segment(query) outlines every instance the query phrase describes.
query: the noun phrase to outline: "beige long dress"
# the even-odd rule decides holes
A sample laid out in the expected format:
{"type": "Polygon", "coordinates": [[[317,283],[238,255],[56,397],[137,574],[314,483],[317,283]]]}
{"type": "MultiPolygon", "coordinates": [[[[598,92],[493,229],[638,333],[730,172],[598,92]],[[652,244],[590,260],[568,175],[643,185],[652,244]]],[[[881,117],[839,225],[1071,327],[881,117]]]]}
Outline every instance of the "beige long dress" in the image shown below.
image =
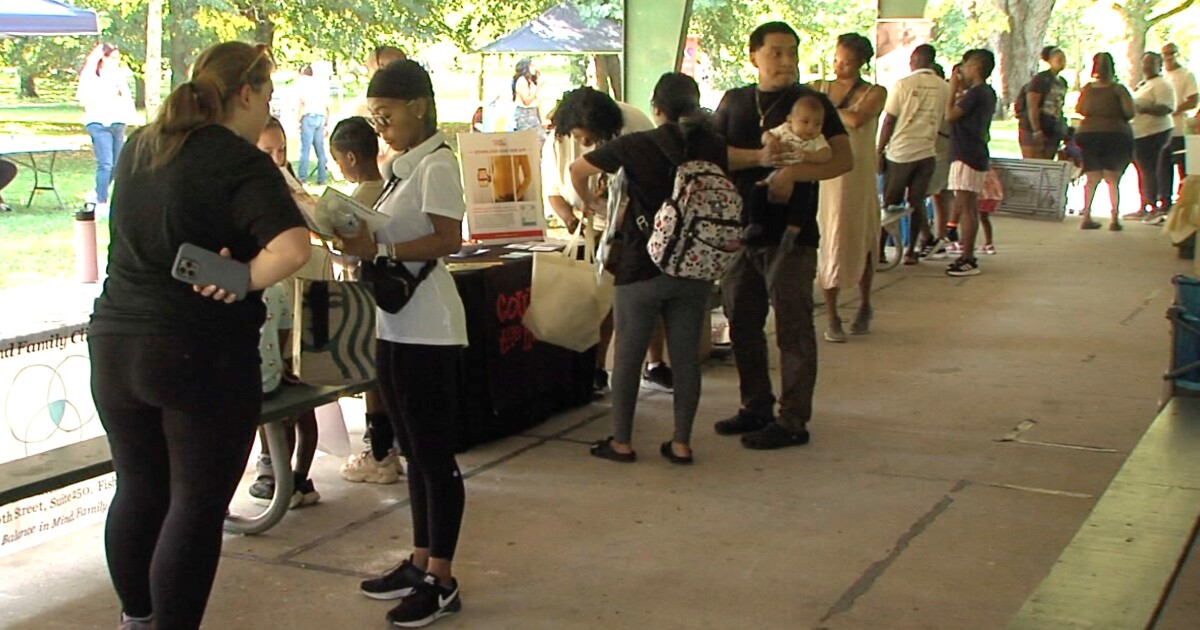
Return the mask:
{"type": "MultiPolygon", "coordinates": [[[[877,189],[876,143],[878,120],[873,119],[861,127],[847,130],[854,158],[854,165],[851,171],[835,179],[821,182],[819,191],[818,219],[820,234],[819,264],[817,280],[822,289],[857,287],[870,258],[872,265],[878,255],[880,232],[880,204],[877,189]]],[[[869,88],[858,89],[847,109],[857,112],[871,92],[869,88]]],[[[823,81],[813,86],[827,94],[831,83],[823,81]]]]}

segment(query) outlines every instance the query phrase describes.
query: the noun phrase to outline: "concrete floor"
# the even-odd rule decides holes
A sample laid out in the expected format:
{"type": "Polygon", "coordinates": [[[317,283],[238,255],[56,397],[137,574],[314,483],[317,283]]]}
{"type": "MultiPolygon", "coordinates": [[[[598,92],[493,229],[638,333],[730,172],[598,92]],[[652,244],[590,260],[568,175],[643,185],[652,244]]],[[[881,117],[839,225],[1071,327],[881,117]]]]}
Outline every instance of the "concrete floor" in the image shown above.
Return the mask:
{"type": "MultiPolygon", "coordinates": [[[[1154,416],[1170,342],[1164,312],[1172,299],[1171,275],[1191,269],[1154,229],[1131,223],[1123,233],[1079,231],[1075,217],[1058,224],[997,218],[999,256],[983,259],[983,275],[965,280],[945,277],[940,263],[900,268],[877,277],[874,334],[839,345],[823,343],[812,445],[779,452],[755,453],[711,432],[712,423],[736,410],[738,381],[731,360],[714,360],[708,365],[694,442],[698,463],[692,468],[671,467],[656,454],[657,444],[670,435],[670,396],[644,392],[634,438],[642,459],[629,467],[587,457],[586,443],[609,434],[607,399],[562,415],[525,433],[478,448],[460,457],[467,474],[468,505],[457,569],[463,587],[464,613],[437,623],[443,629],[683,628],[816,629],[1001,628],[1041,580],[1154,416]]],[[[383,628],[388,605],[359,596],[356,582],[398,561],[409,537],[404,486],[379,487],[345,484],[337,477],[337,458],[321,457],[313,473],[323,503],[291,515],[263,537],[228,537],[205,628],[383,628]]],[[[0,560],[0,628],[25,629],[111,628],[118,608],[106,576],[99,525],[0,560]]],[[[1200,599],[1182,596],[1167,615],[1181,629],[1200,612],[1200,599]]]]}

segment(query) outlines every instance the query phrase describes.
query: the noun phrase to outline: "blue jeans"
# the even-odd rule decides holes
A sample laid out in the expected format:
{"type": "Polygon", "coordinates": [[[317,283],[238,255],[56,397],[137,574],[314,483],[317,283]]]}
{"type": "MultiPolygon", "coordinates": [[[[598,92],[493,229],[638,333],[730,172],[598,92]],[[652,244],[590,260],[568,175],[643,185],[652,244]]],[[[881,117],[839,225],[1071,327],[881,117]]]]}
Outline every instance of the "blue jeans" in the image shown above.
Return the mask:
{"type": "Polygon", "coordinates": [[[109,187],[111,182],[113,170],[125,142],[126,123],[115,123],[109,126],[105,126],[98,123],[90,123],[85,126],[91,138],[96,162],[95,188],[97,203],[107,203],[109,196],[109,187]]]}
{"type": "Polygon", "coordinates": [[[326,158],[324,132],[326,116],[321,114],[305,114],[301,119],[300,131],[301,135],[301,152],[299,164],[299,179],[307,183],[309,174],[309,158],[310,148],[315,148],[317,159],[317,185],[324,185],[327,179],[326,166],[326,158]]]}

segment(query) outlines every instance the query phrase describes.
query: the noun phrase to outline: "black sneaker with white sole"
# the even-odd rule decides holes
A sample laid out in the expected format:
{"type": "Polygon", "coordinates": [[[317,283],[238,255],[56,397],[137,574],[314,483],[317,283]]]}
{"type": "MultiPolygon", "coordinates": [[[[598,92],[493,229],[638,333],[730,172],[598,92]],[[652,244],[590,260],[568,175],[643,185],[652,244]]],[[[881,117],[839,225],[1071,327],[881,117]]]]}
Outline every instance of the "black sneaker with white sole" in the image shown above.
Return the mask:
{"type": "Polygon", "coordinates": [[[396,627],[417,628],[429,625],[441,618],[461,611],[462,605],[457,580],[453,581],[450,586],[442,586],[434,575],[426,575],[422,583],[416,586],[415,590],[387,613],[387,620],[396,627]]]}
{"type": "Polygon", "coordinates": [[[661,363],[652,368],[648,367],[644,368],[641,386],[651,390],[669,393],[673,392],[673,372],[669,366],[664,363],[661,363]]]}
{"type": "Polygon", "coordinates": [[[424,571],[414,565],[409,557],[380,577],[362,581],[360,587],[361,592],[368,597],[379,600],[391,600],[403,598],[412,594],[424,581],[427,575],[424,571]]]}
{"type": "Polygon", "coordinates": [[[961,257],[950,264],[946,270],[946,275],[954,277],[960,277],[975,276],[981,273],[977,260],[974,258],[961,257]]]}

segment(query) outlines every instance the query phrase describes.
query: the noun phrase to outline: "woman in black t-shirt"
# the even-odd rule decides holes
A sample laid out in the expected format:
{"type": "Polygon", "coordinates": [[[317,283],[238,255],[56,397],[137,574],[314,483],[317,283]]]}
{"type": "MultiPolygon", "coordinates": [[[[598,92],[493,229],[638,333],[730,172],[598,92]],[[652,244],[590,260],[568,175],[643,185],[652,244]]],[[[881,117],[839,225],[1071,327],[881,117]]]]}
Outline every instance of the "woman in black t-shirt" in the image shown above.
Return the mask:
{"type": "Polygon", "coordinates": [[[1019,103],[1019,142],[1023,158],[1053,159],[1067,132],[1067,127],[1063,114],[1064,103],[1068,90],[1068,84],[1060,75],[1066,64],[1066,54],[1056,46],[1045,46],[1041,52],[1041,57],[1048,65],[1048,69],[1033,76],[1023,94],[1024,103],[1019,103]]]}
{"type": "Polygon", "coordinates": [[[622,248],[615,275],[614,305],[616,349],[612,386],[614,435],[593,444],[590,451],[594,456],[621,462],[636,461],[631,436],[642,364],[656,320],[663,317],[674,374],[674,433],[672,439],[660,445],[660,454],[675,464],[691,464],[693,459],[689,441],[700,394],[699,340],[711,290],[711,282],[664,275],[646,252],[648,226],[653,224],[656,211],[673,194],[675,166],[691,158],[709,161],[727,170],[728,153],[725,141],[715,134],[699,106],[699,89],[693,78],[680,73],[666,73],[659,79],[652,96],[653,115],[660,126],[656,130],[620,136],[571,163],[570,172],[574,187],[585,207],[594,207],[600,202],[586,184],[589,177],[603,172],[614,173],[624,167],[629,203],[617,226],[622,248]]]}
{"type": "Polygon", "coordinates": [[[107,279],[95,306],[89,332],[93,396],[112,451],[118,486],[107,519],[105,538],[110,573],[122,606],[121,629],[199,628],[219,561],[225,512],[244,470],[261,409],[262,395],[258,339],[265,312],[260,291],[297,271],[309,258],[308,231],[276,165],[254,145],[269,118],[273,63],[267,48],[232,42],[210,47],[197,58],[191,79],[172,91],[156,120],[133,135],[116,168],[114,202],[122,211],[113,215],[107,279]],[[175,253],[185,241],[248,264],[249,294],[235,296],[216,286],[188,286],[171,276],[175,253]]]}

